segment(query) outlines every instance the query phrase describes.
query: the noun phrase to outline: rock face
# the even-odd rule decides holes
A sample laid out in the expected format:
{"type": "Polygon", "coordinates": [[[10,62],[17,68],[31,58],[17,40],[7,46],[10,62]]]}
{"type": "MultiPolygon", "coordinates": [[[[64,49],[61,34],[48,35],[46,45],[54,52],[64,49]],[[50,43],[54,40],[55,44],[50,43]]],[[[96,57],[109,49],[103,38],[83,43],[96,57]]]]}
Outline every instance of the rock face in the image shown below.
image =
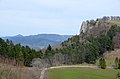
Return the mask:
{"type": "Polygon", "coordinates": [[[98,21],[96,25],[95,23],[94,27],[93,25],[91,29],[89,29],[87,33],[90,35],[96,36],[102,34],[104,34],[109,30],[110,26],[109,28],[109,23],[103,22],[98,21]]]}
{"type": "Polygon", "coordinates": [[[89,23],[86,22],[84,20],[81,26],[80,32],[86,33],[88,26],[87,24],[89,23]]]}
{"type": "Polygon", "coordinates": [[[97,21],[91,20],[89,21],[83,22],[80,30],[80,33],[84,33],[84,34],[96,36],[100,34],[108,32],[106,31],[109,30],[109,23],[108,23],[104,21],[97,21]]]}
{"type": "Polygon", "coordinates": [[[87,21],[83,21],[82,26],[81,24],[80,34],[83,33],[89,35],[97,36],[97,35],[101,34],[105,34],[109,29],[111,25],[111,23],[107,21],[112,20],[120,20],[120,17],[118,16],[112,16],[110,17],[106,16],[102,17],[104,18],[100,18],[95,21],[93,20],[88,21],[87,19],[87,21]]]}
{"type": "MultiPolygon", "coordinates": [[[[107,32],[113,24],[109,21],[111,20],[114,21],[118,20],[116,21],[119,22],[120,18],[119,16],[116,16],[106,17],[105,16],[101,19],[97,19],[96,21],[92,20],[88,21],[88,20],[83,22],[81,26],[80,33],[81,39],[83,36],[84,35],[91,36],[89,35],[93,36],[97,36],[102,34],[106,34],[107,32]]],[[[118,33],[114,36],[113,40],[115,49],[116,48],[120,48],[120,33],[118,33]]],[[[83,41],[82,39],[81,41],[83,41]]]]}

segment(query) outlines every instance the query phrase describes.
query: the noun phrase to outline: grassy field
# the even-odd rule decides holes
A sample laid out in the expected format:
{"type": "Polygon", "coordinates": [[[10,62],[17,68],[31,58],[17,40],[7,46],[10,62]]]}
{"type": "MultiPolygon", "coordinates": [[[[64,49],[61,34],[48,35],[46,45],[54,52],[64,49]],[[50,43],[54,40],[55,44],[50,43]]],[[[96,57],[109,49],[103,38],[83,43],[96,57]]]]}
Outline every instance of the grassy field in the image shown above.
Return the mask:
{"type": "Polygon", "coordinates": [[[119,71],[118,70],[110,69],[104,69],[106,70],[100,69],[86,68],[62,68],[58,69],[54,69],[50,70],[48,77],[50,79],[116,79],[116,76],[119,71]]]}
{"type": "Polygon", "coordinates": [[[109,20],[106,22],[108,22],[119,25],[120,27],[120,20],[109,20]]]}

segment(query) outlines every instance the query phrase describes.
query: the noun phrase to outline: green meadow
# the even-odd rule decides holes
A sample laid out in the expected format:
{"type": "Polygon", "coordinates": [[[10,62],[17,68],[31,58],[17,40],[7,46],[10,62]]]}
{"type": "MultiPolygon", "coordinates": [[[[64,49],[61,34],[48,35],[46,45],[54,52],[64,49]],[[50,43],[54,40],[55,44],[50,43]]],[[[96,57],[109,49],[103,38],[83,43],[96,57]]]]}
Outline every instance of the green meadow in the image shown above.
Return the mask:
{"type": "Polygon", "coordinates": [[[98,69],[92,68],[61,68],[57,69],[51,69],[49,72],[48,78],[51,79],[116,79],[117,74],[119,71],[120,70],[110,69],[100,69],[96,68],[98,69]]]}

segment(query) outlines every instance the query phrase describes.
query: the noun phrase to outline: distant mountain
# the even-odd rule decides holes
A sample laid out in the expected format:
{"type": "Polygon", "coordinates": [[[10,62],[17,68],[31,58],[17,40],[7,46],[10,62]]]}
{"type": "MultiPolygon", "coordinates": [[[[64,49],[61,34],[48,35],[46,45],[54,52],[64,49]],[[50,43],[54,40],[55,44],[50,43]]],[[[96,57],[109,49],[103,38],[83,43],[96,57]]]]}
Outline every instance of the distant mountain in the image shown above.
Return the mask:
{"type": "Polygon", "coordinates": [[[72,35],[65,35],[51,34],[43,34],[33,35],[27,36],[23,36],[19,34],[20,35],[13,36],[1,37],[5,40],[8,39],[13,41],[14,45],[15,44],[21,43],[23,45],[27,45],[31,47],[32,48],[39,49],[47,47],[49,44],[53,46],[59,44],[64,41],[67,40],[67,39],[72,37],[72,35]]]}

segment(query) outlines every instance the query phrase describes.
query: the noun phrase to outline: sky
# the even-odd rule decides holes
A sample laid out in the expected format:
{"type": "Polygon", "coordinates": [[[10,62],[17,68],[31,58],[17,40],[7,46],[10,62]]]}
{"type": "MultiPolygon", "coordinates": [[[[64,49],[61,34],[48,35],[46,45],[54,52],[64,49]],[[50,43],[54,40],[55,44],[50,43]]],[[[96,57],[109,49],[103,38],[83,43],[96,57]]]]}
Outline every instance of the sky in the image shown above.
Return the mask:
{"type": "Polygon", "coordinates": [[[82,21],[86,20],[95,19],[104,16],[119,16],[120,14],[120,0],[0,0],[0,36],[15,36],[13,35],[21,34],[25,36],[30,35],[43,34],[55,34],[68,35],[72,35],[79,34],[80,28],[82,21]]]}

